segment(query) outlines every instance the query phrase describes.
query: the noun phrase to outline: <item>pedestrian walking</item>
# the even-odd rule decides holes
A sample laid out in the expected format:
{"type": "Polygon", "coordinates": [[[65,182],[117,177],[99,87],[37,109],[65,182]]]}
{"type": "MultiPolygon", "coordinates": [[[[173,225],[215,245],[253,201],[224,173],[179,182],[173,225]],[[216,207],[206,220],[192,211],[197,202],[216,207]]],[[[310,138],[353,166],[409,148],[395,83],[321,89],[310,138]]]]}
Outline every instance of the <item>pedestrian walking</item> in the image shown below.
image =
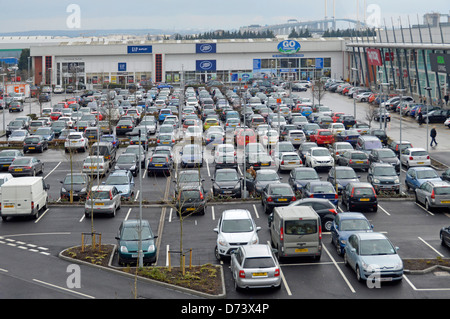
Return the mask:
{"type": "Polygon", "coordinates": [[[430,145],[432,148],[434,142],[436,147],[438,144],[436,141],[437,131],[436,132],[436,127],[433,127],[430,132],[430,136],[432,139],[430,145]]]}
{"type": "Polygon", "coordinates": [[[449,101],[449,94],[447,93],[444,98],[445,102],[446,107],[447,106],[449,101]]]}
{"type": "Polygon", "coordinates": [[[420,127],[423,123],[423,115],[421,111],[419,111],[418,116],[418,120],[420,127]]]}

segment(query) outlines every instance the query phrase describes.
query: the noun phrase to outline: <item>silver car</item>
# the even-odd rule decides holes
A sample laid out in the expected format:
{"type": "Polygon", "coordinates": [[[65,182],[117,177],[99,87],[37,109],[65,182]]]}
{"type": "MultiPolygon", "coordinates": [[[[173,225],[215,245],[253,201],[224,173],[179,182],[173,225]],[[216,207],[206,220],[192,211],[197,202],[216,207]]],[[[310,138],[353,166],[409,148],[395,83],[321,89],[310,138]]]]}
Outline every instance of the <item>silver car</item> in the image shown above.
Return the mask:
{"type": "Polygon", "coordinates": [[[281,270],[277,260],[273,254],[272,248],[267,244],[257,244],[253,245],[245,245],[241,246],[235,251],[231,255],[230,267],[234,281],[236,289],[243,288],[280,288],[281,284],[281,270]]]}
{"type": "Polygon", "coordinates": [[[429,211],[435,208],[450,208],[450,183],[443,181],[428,181],[423,183],[420,187],[416,188],[415,191],[416,203],[424,204],[426,209],[429,211]]]}
{"type": "Polygon", "coordinates": [[[112,217],[114,217],[116,213],[121,207],[121,195],[115,186],[111,185],[101,185],[97,186],[93,186],[88,194],[85,204],[85,216],[90,217],[92,212],[94,214],[100,213],[104,214],[108,214],[112,217]]]}
{"type": "Polygon", "coordinates": [[[83,164],[82,173],[85,173],[89,175],[95,176],[98,174],[101,176],[107,175],[106,174],[108,170],[108,165],[105,161],[103,156],[89,156],[84,160],[83,164]]]}

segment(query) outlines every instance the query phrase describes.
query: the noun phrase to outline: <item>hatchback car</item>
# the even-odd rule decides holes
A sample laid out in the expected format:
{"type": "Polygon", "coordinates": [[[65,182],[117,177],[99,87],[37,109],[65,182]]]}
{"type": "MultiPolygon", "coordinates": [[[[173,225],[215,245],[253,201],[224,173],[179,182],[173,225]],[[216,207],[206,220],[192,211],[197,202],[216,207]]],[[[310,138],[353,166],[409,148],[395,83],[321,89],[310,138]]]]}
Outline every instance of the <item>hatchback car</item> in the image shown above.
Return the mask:
{"type": "Polygon", "coordinates": [[[327,181],[331,183],[336,188],[337,186],[338,194],[341,194],[346,185],[351,182],[357,182],[359,181],[359,177],[355,172],[353,168],[349,167],[335,167],[331,168],[328,174],[327,181]]]}
{"type": "Polygon", "coordinates": [[[21,150],[7,149],[5,150],[0,151],[0,169],[7,169],[16,158],[25,156],[21,150]]]}
{"type": "Polygon", "coordinates": [[[335,247],[338,255],[343,255],[347,240],[350,235],[357,232],[373,232],[373,227],[368,220],[362,213],[356,212],[344,212],[336,215],[336,216],[331,226],[330,233],[331,231],[331,240],[335,247]]]}
{"type": "Polygon", "coordinates": [[[118,233],[116,237],[118,250],[118,261],[120,265],[137,263],[139,260],[139,244],[141,241],[141,247],[143,255],[143,263],[148,264],[152,264],[156,262],[157,248],[155,240],[158,236],[154,235],[152,229],[148,220],[139,220],[126,220],[121,223],[118,233]]]}
{"type": "Polygon", "coordinates": [[[332,223],[337,215],[337,210],[336,206],[327,199],[319,198],[302,198],[290,204],[289,206],[309,206],[313,208],[320,217],[322,225],[322,228],[326,231],[330,231],[332,223]]]}
{"type": "Polygon", "coordinates": [[[409,148],[402,150],[400,154],[400,162],[408,168],[410,167],[417,166],[429,166],[431,165],[431,161],[430,157],[428,153],[425,149],[421,148],[409,148]]]}
{"type": "Polygon", "coordinates": [[[316,181],[307,183],[303,189],[302,194],[302,198],[324,198],[330,200],[336,207],[338,204],[338,194],[334,187],[334,185],[327,181],[316,181]]]}
{"type": "Polygon", "coordinates": [[[213,183],[212,187],[213,191],[213,197],[220,196],[233,197],[240,198],[241,196],[242,179],[239,176],[236,169],[216,169],[214,174],[214,178],[211,179],[213,183]]]}
{"type": "Polygon", "coordinates": [[[120,210],[121,206],[121,196],[119,192],[115,186],[111,185],[95,185],[89,190],[87,198],[85,202],[85,217],[91,217],[91,213],[96,214],[98,213],[111,215],[109,216],[115,217],[117,210],[120,210]]]}
{"type": "Polygon", "coordinates": [[[127,170],[116,170],[111,173],[103,184],[108,185],[115,186],[122,198],[120,199],[129,200],[133,197],[134,193],[134,187],[135,185],[133,176],[131,172],[127,170]]]}
{"type": "Polygon", "coordinates": [[[205,191],[201,185],[193,186],[195,185],[189,186],[178,187],[178,194],[175,200],[176,202],[176,210],[178,215],[191,214],[197,214],[204,215],[206,210],[207,202],[207,197],[205,191]]]}
{"type": "Polygon", "coordinates": [[[127,153],[129,154],[123,154],[119,155],[116,161],[114,169],[117,170],[126,170],[130,171],[133,175],[135,177],[136,177],[139,171],[139,165],[137,156],[134,154],[127,153]]]}
{"type": "Polygon", "coordinates": [[[356,150],[350,150],[344,152],[338,156],[337,160],[337,164],[341,166],[347,166],[352,168],[356,170],[356,169],[364,171],[369,169],[370,164],[368,155],[365,152],[356,150]]]}
{"type": "Polygon", "coordinates": [[[70,173],[65,176],[64,180],[60,181],[62,185],[60,191],[60,195],[61,199],[70,199],[71,192],[73,200],[81,200],[85,199],[87,195],[87,191],[89,183],[89,178],[87,174],[80,173],[76,173],[70,174],[70,173]]]}
{"type": "Polygon", "coordinates": [[[269,244],[259,244],[257,245],[240,246],[231,256],[230,266],[236,289],[243,288],[277,288],[281,287],[281,269],[276,258],[274,257],[272,249],[269,244]]]}
{"type": "Polygon", "coordinates": [[[102,176],[106,175],[106,174],[108,170],[108,166],[106,162],[105,161],[103,156],[88,156],[84,161],[83,163],[82,172],[92,176],[98,175],[102,176]]]}
{"type": "Polygon", "coordinates": [[[422,185],[425,181],[442,181],[441,176],[440,178],[435,169],[431,167],[412,167],[406,172],[405,183],[407,189],[410,190],[410,189],[414,190],[422,185]]]}
{"type": "Polygon", "coordinates": [[[170,160],[169,155],[165,154],[153,154],[150,158],[148,162],[147,169],[147,176],[150,177],[153,175],[158,174],[162,174],[166,176],[170,175],[173,167],[173,162],[170,160]]]}
{"type": "Polygon", "coordinates": [[[398,173],[400,170],[400,161],[395,153],[392,149],[388,148],[382,148],[380,149],[373,149],[369,155],[369,160],[370,164],[375,163],[387,163],[393,166],[398,173]]]}
{"type": "Polygon", "coordinates": [[[14,160],[8,168],[8,172],[15,177],[24,176],[35,176],[38,174],[43,174],[44,170],[44,163],[40,160],[34,157],[19,157],[14,160]]]}
{"type": "Polygon", "coordinates": [[[377,195],[373,187],[370,183],[360,182],[356,182],[354,183],[349,183],[345,188],[342,193],[342,203],[347,209],[347,211],[372,210],[370,211],[376,212],[378,207],[377,195]]]}
{"type": "Polygon", "coordinates": [[[426,181],[419,187],[415,189],[415,195],[416,203],[425,205],[425,208],[430,211],[436,208],[443,208],[447,209],[450,208],[450,183],[443,181],[426,181]]]}
{"type": "Polygon", "coordinates": [[[320,169],[322,168],[329,169],[334,166],[334,159],[331,155],[329,150],[327,148],[323,147],[314,147],[309,150],[309,151],[305,156],[305,166],[311,167],[315,169],[320,169]]]}
{"type": "Polygon", "coordinates": [[[67,137],[64,143],[65,152],[69,152],[71,150],[81,150],[84,152],[86,152],[88,148],[89,144],[89,143],[87,138],[85,138],[84,134],[80,132],[71,132],[67,137]]]}
{"type": "Polygon", "coordinates": [[[263,190],[261,194],[261,200],[264,211],[267,214],[271,213],[275,207],[286,206],[297,200],[294,192],[291,187],[288,183],[280,183],[276,184],[268,184],[263,190]]]}
{"type": "Polygon", "coordinates": [[[215,250],[215,255],[218,260],[220,260],[225,257],[229,257],[231,253],[242,245],[250,245],[259,244],[259,238],[257,233],[262,227],[257,227],[249,211],[244,209],[232,209],[230,210],[226,210],[222,213],[217,226],[214,230],[217,234],[217,238],[215,250]]]}
{"type": "Polygon", "coordinates": [[[394,247],[388,238],[384,234],[373,232],[371,233],[355,233],[349,236],[344,252],[344,263],[352,268],[356,272],[356,276],[359,281],[372,280],[381,282],[390,281],[399,281],[403,279],[403,264],[402,260],[397,253],[398,247],[394,247]]]}

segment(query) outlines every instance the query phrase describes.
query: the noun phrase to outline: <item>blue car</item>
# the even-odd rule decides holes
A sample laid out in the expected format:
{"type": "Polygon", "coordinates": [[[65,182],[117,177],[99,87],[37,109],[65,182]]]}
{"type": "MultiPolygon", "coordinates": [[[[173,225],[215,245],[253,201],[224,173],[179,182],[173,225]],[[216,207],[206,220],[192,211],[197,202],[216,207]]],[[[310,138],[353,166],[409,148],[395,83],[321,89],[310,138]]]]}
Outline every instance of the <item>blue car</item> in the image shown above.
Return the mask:
{"type": "Polygon", "coordinates": [[[180,151],[181,159],[181,166],[182,168],[189,167],[198,167],[198,166],[202,167],[203,165],[203,155],[202,148],[200,145],[196,144],[188,144],[183,147],[183,149],[181,153],[180,151]]]}
{"type": "Polygon", "coordinates": [[[148,163],[147,170],[147,176],[150,177],[153,175],[159,174],[161,173],[165,175],[170,175],[172,169],[173,163],[168,154],[153,154],[150,159],[148,163]]]}
{"type": "Polygon", "coordinates": [[[306,167],[300,167],[292,169],[288,181],[292,188],[293,188],[294,192],[302,192],[304,186],[309,182],[316,181],[320,181],[320,178],[317,172],[314,168],[306,167]]]}
{"type": "Polygon", "coordinates": [[[170,115],[172,115],[172,113],[171,109],[165,108],[163,109],[161,109],[158,117],[158,121],[161,123],[164,122],[165,118],[170,115]]]}
{"type": "Polygon", "coordinates": [[[410,189],[414,190],[420,187],[424,182],[429,181],[442,181],[441,177],[437,173],[433,168],[429,167],[412,167],[407,171],[405,181],[406,186],[408,190],[410,189]]]}
{"type": "Polygon", "coordinates": [[[334,185],[327,181],[316,181],[307,183],[303,189],[302,194],[302,198],[324,198],[330,200],[337,208],[338,204],[338,194],[333,186],[334,185]]]}
{"type": "Polygon", "coordinates": [[[388,238],[384,234],[373,232],[371,233],[354,233],[349,236],[345,249],[344,256],[344,263],[354,270],[358,281],[364,281],[368,280],[381,282],[386,281],[402,281],[404,269],[402,260],[397,253],[398,247],[394,247],[388,238]]]}
{"type": "Polygon", "coordinates": [[[334,220],[331,226],[330,233],[331,231],[332,242],[335,246],[338,255],[343,255],[347,240],[350,235],[356,232],[373,232],[373,227],[362,213],[354,212],[344,212],[336,215],[334,220]]]}
{"type": "Polygon", "coordinates": [[[120,142],[116,135],[112,134],[105,134],[107,135],[102,135],[100,138],[100,142],[109,142],[113,144],[113,147],[117,148],[115,149],[119,148],[119,144],[120,142]]]}
{"type": "Polygon", "coordinates": [[[142,242],[143,262],[144,263],[152,264],[156,262],[157,247],[155,241],[157,237],[153,233],[149,222],[146,220],[141,221],[136,219],[137,220],[126,220],[122,222],[119,228],[118,235],[114,238],[117,240],[118,252],[118,261],[120,265],[129,264],[135,264],[138,262],[139,252],[139,242],[142,242]],[[141,228],[142,232],[139,232],[139,228],[141,228]]]}
{"type": "Polygon", "coordinates": [[[116,170],[111,173],[103,184],[107,185],[111,185],[115,186],[121,195],[121,199],[130,200],[134,194],[134,188],[135,184],[134,182],[134,178],[131,171],[127,170],[116,170]]]}

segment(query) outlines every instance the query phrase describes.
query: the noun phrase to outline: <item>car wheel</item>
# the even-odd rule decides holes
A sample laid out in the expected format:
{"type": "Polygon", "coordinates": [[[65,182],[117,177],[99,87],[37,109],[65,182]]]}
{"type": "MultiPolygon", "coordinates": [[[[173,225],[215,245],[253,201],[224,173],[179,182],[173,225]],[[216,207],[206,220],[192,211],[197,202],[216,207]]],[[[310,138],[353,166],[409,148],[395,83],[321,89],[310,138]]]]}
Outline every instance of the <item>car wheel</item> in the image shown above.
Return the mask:
{"type": "Polygon", "coordinates": [[[337,242],[333,242],[335,245],[336,251],[338,255],[338,256],[342,256],[342,252],[339,242],[339,238],[335,241],[337,242]]]}
{"type": "Polygon", "coordinates": [[[221,255],[219,254],[217,245],[216,244],[214,252],[215,254],[216,259],[219,261],[223,260],[222,259],[221,255]]]}
{"type": "Polygon", "coordinates": [[[359,266],[356,266],[356,276],[357,280],[361,282],[362,281],[363,281],[362,277],[361,276],[361,272],[359,266]]]}
{"type": "Polygon", "coordinates": [[[425,203],[425,209],[430,212],[431,212],[432,209],[430,205],[428,200],[426,200],[425,203]]]}
{"type": "Polygon", "coordinates": [[[324,231],[325,229],[328,233],[330,231],[333,223],[333,220],[331,219],[325,219],[323,225],[324,231]]]}
{"type": "Polygon", "coordinates": [[[344,250],[344,264],[345,266],[349,266],[348,257],[346,253],[345,252],[344,250]]]}

